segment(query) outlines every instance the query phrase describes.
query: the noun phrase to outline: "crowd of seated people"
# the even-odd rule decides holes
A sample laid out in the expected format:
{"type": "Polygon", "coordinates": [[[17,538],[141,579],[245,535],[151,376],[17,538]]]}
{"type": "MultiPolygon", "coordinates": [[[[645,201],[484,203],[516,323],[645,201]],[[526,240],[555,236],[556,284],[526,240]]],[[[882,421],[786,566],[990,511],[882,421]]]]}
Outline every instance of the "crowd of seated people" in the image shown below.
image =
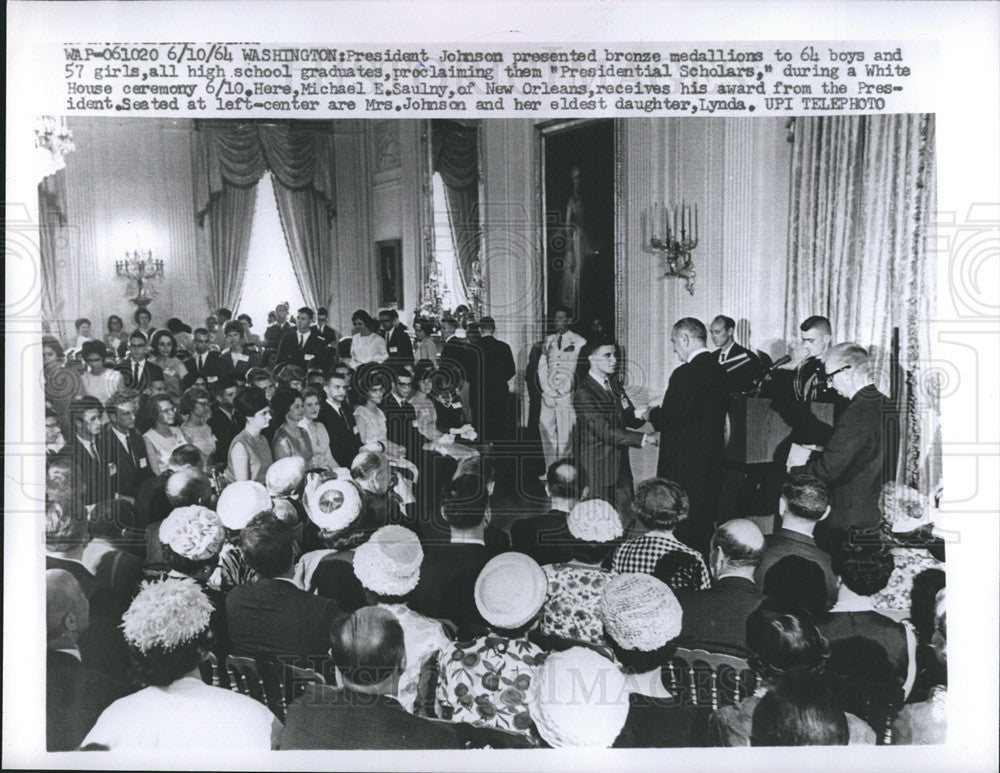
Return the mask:
{"type": "Polygon", "coordinates": [[[820,745],[942,742],[946,695],[943,553],[915,492],[890,486],[883,492],[881,528],[851,530],[829,553],[812,534],[831,509],[827,485],[803,471],[792,474],[782,487],[777,529],[765,535],[755,520],[739,518],[718,525],[704,554],[679,537],[693,507],[682,485],[659,476],[641,481],[626,508],[592,496],[586,468],[570,455],[549,463],[543,482],[548,508],[529,508],[510,523],[495,523],[491,502],[519,497],[495,472],[496,442],[507,430],[490,417],[490,389],[480,388],[488,356],[476,337],[496,327],[489,317],[470,324],[472,341],[451,339],[439,351],[428,322],[418,322],[415,342],[393,311],[354,313],[351,339],[338,338],[325,309],[290,311],[281,303],[263,336],[251,334],[252,320],[221,309],[196,329],[173,317],[160,329],[141,308],[130,331],[114,316],[102,338],[82,319],[67,350],[51,336],[43,340],[46,399],[46,502],[47,748],[52,751],[135,748],[406,749],[820,745]],[[753,680],[749,690],[717,705],[691,700],[677,659],[693,649],[741,659],[753,680]],[[294,664],[313,675],[305,688],[280,703],[238,693],[225,665],[249,660],[265,669],[294,664]]]}

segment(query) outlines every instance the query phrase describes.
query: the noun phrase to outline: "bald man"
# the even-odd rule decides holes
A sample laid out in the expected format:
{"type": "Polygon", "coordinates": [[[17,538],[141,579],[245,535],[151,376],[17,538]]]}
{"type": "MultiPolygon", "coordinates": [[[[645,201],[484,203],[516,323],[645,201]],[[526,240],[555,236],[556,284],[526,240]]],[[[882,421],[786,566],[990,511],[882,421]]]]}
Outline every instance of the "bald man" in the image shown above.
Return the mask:
{"type": "Polygon", "coordinates": [[[709,558],[709,569],[713,582],[712,587],[701,591],[677,591],[676,595],[683,609],[682,633],[679,642],[682,646],[707,650],[747,658],[751,654],[746,645],[745,634],[745,620],[763,600],[763,594],[754,581],[754,573],[762,558],[765,542],[762,532],[751,520],[735,519],[725,523],[718,528],[711,539],[709,558]]]}
{"type": "Polygon", "coordinates": [[[67,570],[51,569],[46,571],[47,666],[46,679],[46,747],[48,751],[66,751],[76,749],[104,709],[124,693],[122,689],[108,678],[83,666],[78,642],[80,634],[88,628],[90,615],[89,603],[78,581],[67,570]]]}

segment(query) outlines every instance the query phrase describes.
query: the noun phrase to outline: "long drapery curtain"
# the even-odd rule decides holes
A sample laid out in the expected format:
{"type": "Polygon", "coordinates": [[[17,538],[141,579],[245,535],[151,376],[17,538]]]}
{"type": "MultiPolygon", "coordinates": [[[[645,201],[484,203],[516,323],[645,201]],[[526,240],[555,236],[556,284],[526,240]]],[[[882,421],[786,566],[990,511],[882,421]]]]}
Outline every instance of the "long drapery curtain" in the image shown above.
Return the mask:
{"type": "Polygon", "coordinates": [[[476,128],[452,120],[433,120],[431,124],[432,152],[432,173],[440,173],[444,185],[448,207],[449,223],[458,259],[464,294],[477,303],[480,246],[478,133],[476,128]]]}
{"type": "Polygon", "coordinates": [[[336,206],[334,147],[330,124],[279,123],[251,122],[233,125],[227,122],[205,121],[196,123],[195,162],[195,190],[196,214],[200,224],[208,222],[211,234],[213,283],[211,304],[237,308],[246,270],[256,185],[265,172],[272,172],[279,212],[293,266],[306,302],[314,306],[327,305],[331,292],[331,282],[336,270],[330,233],[336,206]]]}
{"type": "Polygon", "coordinates": [[[57,278],[58,274],[58,243],[61,230],[67,223],[66,208],[66,194],[65,171],[60,170],[43,178],[38,187],[39,239],[40,272],[42,281],[41,308],[44,330],[62,340],[66,332],[63,328],[62,319],[62,302],[58,296],[57,278]]]}
{"type": "Polygon", "coordinates": [[[933,115],[903,115],[797,118],[794,128],[789,235],[790,267],[786,291],[786,334],[796,338],[800,320],[817,313],[831,319],[835,341],[854,341],[870,349],[875,359],[878,385],[887,395],[895,383],[901,424],[897,482],[934,495],[940,483],[938,408],[927,369],[931,357],[928,324],[936,304],[936,270],[932,246],[936,183],[935,128],[933,115]],[[889,356],[894,328],[899,332],[899,371],[893,375],[889,356]]]}

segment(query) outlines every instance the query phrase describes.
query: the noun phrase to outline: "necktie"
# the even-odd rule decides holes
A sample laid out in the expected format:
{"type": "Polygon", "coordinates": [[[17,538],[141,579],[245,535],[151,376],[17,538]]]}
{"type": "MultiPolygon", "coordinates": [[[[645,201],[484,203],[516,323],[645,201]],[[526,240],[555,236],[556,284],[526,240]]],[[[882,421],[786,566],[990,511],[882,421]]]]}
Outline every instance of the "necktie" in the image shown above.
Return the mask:
{"type": "Polygon", "coordinates": [[[562,341],[563,337],[561,333],[558,337],[557,342],[557,349],[562,350],[562,341]]]}
{"type": "Polygon", "coordinates": [[[198,370],[199,372],[203,370],[204,368],[204,356],[203,354],[199,354],[198,359],[198,370]]]}
{"type": "Polygon", "coordinates": [[[720,348],[719,357],[719,364],[723,364],[725,361],[725,352],[721,349],[720,348]]]}
{"type": "Polygon", "coordinates": [[[302,334],[300,334],[299,339],[300,348],[304,348],[305,340],[305,336],[302,334]]]}
{"type": "Polygon", "coordinates": [[[139,380],[139,363],[134,361],[133,366],[133,379],[134,385],[137,385],[139,380]]]}

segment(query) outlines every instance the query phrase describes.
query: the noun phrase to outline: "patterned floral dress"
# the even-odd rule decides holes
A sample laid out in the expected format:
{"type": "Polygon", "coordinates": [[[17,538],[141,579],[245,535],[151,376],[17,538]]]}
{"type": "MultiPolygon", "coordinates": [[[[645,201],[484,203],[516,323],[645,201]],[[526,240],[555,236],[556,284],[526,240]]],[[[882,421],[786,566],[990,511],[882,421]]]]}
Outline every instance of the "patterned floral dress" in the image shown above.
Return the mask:
{"type": "Polygon", "coordinates": [[[548,593],[541,615],[539,629],[542,634],[568,639],[585,641],[603,647],[607,647],[603,632],[603,625],[597,613],[605,584],[612,578],[612,573],[594,566],[575,562],[560,563],[543,566],[548,580],[548,593]]]}
{"type": "Polygon", "coordinates": [[[472,641],[455,643],[450,649],[443,651],[439,660],[439,678],[436,696],[436,710],[439,718],[456,722],[464,722],[532,736],[533,726],[526,701],[531,689],[535,667],[544,662],[545,652],[525,638],[511,639],[492,634],[472,641]]]}

